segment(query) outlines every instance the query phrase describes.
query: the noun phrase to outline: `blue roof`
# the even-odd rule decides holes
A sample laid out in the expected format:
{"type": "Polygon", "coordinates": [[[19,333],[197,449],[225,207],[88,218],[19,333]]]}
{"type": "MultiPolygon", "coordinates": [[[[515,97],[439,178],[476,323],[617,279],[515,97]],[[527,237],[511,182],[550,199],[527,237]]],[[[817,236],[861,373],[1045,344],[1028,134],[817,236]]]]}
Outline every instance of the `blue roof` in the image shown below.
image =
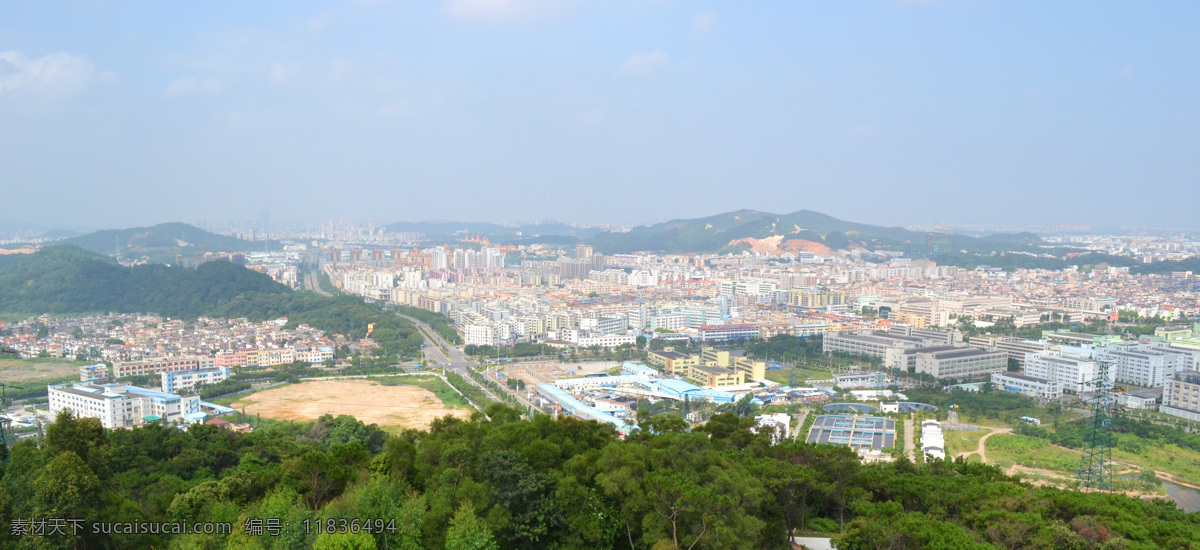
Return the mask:
{"type": "Polygon", "coordinates": [[[658,382],[659,388],[666,388],[681,393],[701,390],[701,388],[685,381],[674,379],[663,379],[658,382]]]}
{"type": "Polygon", "coordinates": [[[612,425],[619,431],[623,433],[628,433],[638,427],[583,403],[569,393],[551,384],[538,384],[538,389],[555,400],[570,414],[590,420],[594,420],[612,425]]]}
{"type": "Polygon", "coordinates": [[[230,407],[219,405],[213,403],[201,401],[199,403],[201,407],[212,409],[214,413],[218,415],[236,412],[236,409],[230,407]]]}

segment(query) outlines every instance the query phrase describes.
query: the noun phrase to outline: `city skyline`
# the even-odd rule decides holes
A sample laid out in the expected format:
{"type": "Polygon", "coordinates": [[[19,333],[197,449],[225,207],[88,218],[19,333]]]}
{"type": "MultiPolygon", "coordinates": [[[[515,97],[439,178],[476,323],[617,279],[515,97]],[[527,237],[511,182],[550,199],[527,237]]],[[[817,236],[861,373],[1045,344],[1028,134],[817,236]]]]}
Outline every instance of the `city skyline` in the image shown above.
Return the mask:
{"type": "Polygon", "coordinates": [[[326,7],[253,8],[231,4],[165,11],[146,5],[85,4],[64,11],[38,4],[15,6],[0,24],[0,155],[6,167],[4,221],[48,226],[129,227],[177,220],[249,218],[269,207],[278,220],[350,218],[389,220],[455,219],[496,221],[552,218],[633,225],[747,208],[782,212],[809,209],[846,219],[882,224],[1105,224],[1178,227],[1193,223],[1186,211],[1161,204],[1164,193],[1183,205],[1196,200],[1198,91],[1193,5],[1138,5],[1097,10],[1082,2],[1042,6],[968,2],[880,2],[862,6],[749,6],[718,2],[700,3],[453,0],[433,3],[356,2],[326,7]]]}

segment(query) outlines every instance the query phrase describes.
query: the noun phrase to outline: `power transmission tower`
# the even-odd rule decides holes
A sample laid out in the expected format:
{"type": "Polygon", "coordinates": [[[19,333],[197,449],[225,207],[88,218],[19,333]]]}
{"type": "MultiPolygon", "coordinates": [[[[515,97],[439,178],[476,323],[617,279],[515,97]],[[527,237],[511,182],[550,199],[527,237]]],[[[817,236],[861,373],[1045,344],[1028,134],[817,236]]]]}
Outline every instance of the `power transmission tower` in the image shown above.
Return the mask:
{"type": "MultiPolygon", "coordinates": [[[[11,420],[6,416],[0,416],[0,453],[4,462],[9,462],[8,449],[13,441],[10,443],[11,435],[11,420]]],[[[6,391],[8,387],[19,388],[21,387],[0,382],[0,413],[6,412],[6,410],[11,404],[11,399],[7,398],[6,391]]]]}
{"type": "Polygon", "coordinates": [[[1081,421],[1087,429],[1084,440],[1083,454],[1076,478],[1081,488],[1099,491],[1111,491],[1113,487],[1112,449],[1115,443],[1112,430],[1116,405],[1116,399],[1109,373],[1111,365],[1106,361],[1096,361],[1096,378],[1085,383],[1095,391],[1086,402],[1091,406],[1092,416],[1081,421]]]}

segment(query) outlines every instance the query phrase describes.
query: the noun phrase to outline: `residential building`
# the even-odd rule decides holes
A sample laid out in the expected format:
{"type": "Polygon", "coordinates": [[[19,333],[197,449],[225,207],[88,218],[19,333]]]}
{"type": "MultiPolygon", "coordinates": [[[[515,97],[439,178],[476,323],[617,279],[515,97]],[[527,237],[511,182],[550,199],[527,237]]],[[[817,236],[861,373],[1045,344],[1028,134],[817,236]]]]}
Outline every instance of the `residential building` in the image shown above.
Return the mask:
{"type": "Polygon", "coordinates": [[[1164,413],[1194,421],[1200,421],[1200,372],[1175,372],[1164,386],[1162,401],[1159,411],[1164,413]]]}
{"type": "Polygon", "coordinates": [[[828,307],[832,305],[837,306],[847,304],[847,295],[843,292],[835,292],[817,291],[798,289],[793,289],[788,292],[787,305],[794,307],[815,309],[828,307]]]}
{"type": "Polygon", "coordinates": [[[201,369],[177,372],[164,372],[160,373],[162,391],[168,393],[180,393],[187,392],[199,385],[213,386],[229,378],[230,372],[228,367],[216,367],[208,369],[201,369]]]}
{"type": "MultiPolygon", "coordinates": [[[[113,372],[116,379],[130,376],[158,374],[162,372],[193,370],[200,368],[202,362],[200,357],[188,356],[190,357],[166,357],[136,361],[120,362],[114,363],[113,372]]],[[[205,363],[211,362],[212,358],[206,358],[205,363]]]]}
{"type": "Polygon", "coordinates": [[[109,371],[107,365],[103,364],[95,364],[97,365],[81,366],[79,369],[81,382],[88,382],[106,380],[109,376],[109,371]]]}

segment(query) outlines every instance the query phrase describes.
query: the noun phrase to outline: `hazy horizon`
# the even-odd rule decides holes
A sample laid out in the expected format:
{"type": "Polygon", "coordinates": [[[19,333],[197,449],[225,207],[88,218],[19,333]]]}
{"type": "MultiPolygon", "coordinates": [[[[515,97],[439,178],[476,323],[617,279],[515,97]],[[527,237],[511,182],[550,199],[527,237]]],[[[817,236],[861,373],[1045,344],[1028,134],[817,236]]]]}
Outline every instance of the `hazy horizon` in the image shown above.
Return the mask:
{"type": "Polygon", "coordinates": [[[636,225],[750,209],[784,214],[805,208],[849,221],[889,226],[950,224],[1048,226],[1060,223],[1165,228],[1195,225],[1186,205],[1200,200],[1200,105],[1199,6],[1192,4],[1018,4],[968,1],[902,0],[857,4],[752,5],[724,2],[541,0],[454,0],[428,3],[358,1],[336,4],[158,6],[127,3],[15,4],[0,22],[0,165],[4,166],[3,223],[51,228],[124,228],[174,221],[254,219],[265,208],[280,225],[304,220],[475,221],[559,220],[636,225]]]}

